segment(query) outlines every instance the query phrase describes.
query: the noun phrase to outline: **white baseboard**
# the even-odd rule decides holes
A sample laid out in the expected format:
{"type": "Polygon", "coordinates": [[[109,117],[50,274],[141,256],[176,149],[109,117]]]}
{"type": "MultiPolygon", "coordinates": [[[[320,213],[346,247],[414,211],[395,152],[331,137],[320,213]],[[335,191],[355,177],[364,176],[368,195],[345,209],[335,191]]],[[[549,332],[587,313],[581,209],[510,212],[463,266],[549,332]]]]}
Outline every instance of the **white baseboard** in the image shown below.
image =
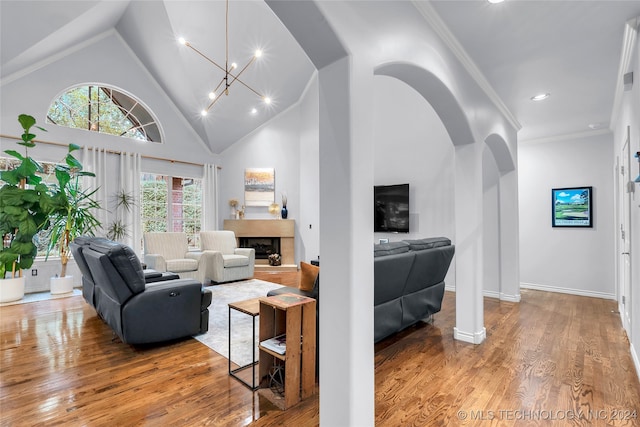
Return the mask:
{"type": "Polygon", "coordinates": [[[460,331],[457,327],[454,327],[454,339],[461,341],[470,343],[475,344],[481,344],[486,338],[486,329],[484,326],[482,330],[474,333],[460,331]]]}
{"type": "Polygon", "coordinates": [[[493,291],[483,290],[483,296],[486,297],[498,299],[500,299],[500,292],[496,291],[493,291]]]}
{"type": "MultiPolygon", "coordinates": [[[[514,295],[505,294],[497,291],[493,291],[483,290],[483,296],[486,297],[498,299],[502,301],[513,302],[520,302],[521,298],[520,294],[514,295]]],[[[445,285],[445,291],[455,292],[456,290],[455,286],[451,286],[445,285]]]]}
{"type": "Polygon", "coordinates": [[[568,294],[591,297],[606,299],[616,300],[615,294],[611,294],[602,292],[594,291],[588,291],[577,289],[570,288],[566,288],[554,286],[543,285],[531,283],[521,282],[519,286],[523,289],[527,289],[568,294]]]}
{"type": "Polygon", "coordinates": [[[508,294],[500,293],[500,300],[503,301],[518,303],[521,301],[521,294],[512,295],[508,294]]]}

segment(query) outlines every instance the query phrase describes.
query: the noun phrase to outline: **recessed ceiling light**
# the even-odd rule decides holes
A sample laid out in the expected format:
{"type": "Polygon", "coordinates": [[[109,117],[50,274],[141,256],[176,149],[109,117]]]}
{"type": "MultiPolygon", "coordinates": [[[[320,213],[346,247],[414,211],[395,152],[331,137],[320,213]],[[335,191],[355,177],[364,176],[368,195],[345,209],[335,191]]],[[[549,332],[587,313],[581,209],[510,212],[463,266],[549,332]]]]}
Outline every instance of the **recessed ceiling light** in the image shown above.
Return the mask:
{"type": "Polygon", "coordinates": [[[549,93],[545,93],[543,94],[539,94],[532,97],[531,98],[532,101],[541,101],[546,99],[550,97],[550,95],[549,93]]]}
{"type": "Polygon", "coordinates": [[[597,122],[598,123],[592,123],[588,125],[589,128],[593,130],[597,130],[602,128],[605,126],[601,123],[597,122]]]}
{"type": "Polygon", "coordinates": [[[494,4],[500,3],[504,1],[505,0],[488,0],[489,3],[494,4]]]}
{"type": "Polygon", "coordinates": [[[251,113],[252,114],[254,115],[257,114],[257,110],[256,108],[252,108],[251,113]]]}

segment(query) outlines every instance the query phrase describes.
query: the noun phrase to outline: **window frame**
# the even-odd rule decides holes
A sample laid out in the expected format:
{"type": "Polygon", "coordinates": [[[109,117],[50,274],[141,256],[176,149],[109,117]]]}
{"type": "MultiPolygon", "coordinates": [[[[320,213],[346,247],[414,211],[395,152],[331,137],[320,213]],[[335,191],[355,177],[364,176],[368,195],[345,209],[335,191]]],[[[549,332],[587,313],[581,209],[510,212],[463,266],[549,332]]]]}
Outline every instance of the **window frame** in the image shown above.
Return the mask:
{"type": "Polygon", "coordinates": [[[76,129],[124,138],[131,140],[143,142],[151,142],[161,144],[165,139],[164,131],[155,113],[141,100],[130,92],[115,86],[103,83],[88,82],[71,86],[58,93],[50,102],[46,117],[46,123],[67,128],[76,129]],[[101,93],[106,90],[126,96],[133,102],[131,108],[127,108],[110,94],[111,101],[123,114],[123,118],[133,117],[136,123],[140,124],[140,130],[145,135],[149,135],[143,128],[153,125],[157,128],[158,140],[146,139],[142,139],[109,132],[102,132],[99,123],[95,129],[91,126],[91,117],[89,116],[92,104],[90,99],[87,105],[87,127],[70,126],[66,124],[58,124],[51,118],[50,114],[60,99],[68,93],[84,87],[97,87],[101,89],[101,93]],[[142,125],[137,118],[137,116],[131,112],[137,107],[141,108],[151,121],[142,125]]]}
{"type": "MultiPolygon", "coordinates": [[[[145,176],[150,176],[161,177],[165,185],[165,191],[166,201],[165,205],[166,213],[166,232],[174,232],[174,224],[181,219],[175,217],[173,208],[175,205],[173,198],[174,194],[173,183],[175,179],[183,180],[192,180],[199,183],[200,205],[193,205],[199,209],[199,222],[194,224],[195,231],[192,233],[185,231],[185,217],[182,217],[182,228],[188,237],[193,237],[193,242],[187,245],[190,251],[195,251],[200,249],[199,231],[201,231],[203,226],[202,207],[202,200],[203,194],[202,192],[203,178],[171,175],[167,174],[148,172],[141,172],[140,183],[140,220],[143,233],[148,231],[145,228],[145,220],[149,218],[144,216],[144,210],[145,201],[143,192],[144,190],[143,180],[145,176]]],[[[184,212],[184,204],[182,203],[179,205],[182,206],[181,212],[184,212]]],[[[153,220],[158,220],[158,217],[153,220]]],[[[184,185],[181,187],[184,189],[184,185]]]]}

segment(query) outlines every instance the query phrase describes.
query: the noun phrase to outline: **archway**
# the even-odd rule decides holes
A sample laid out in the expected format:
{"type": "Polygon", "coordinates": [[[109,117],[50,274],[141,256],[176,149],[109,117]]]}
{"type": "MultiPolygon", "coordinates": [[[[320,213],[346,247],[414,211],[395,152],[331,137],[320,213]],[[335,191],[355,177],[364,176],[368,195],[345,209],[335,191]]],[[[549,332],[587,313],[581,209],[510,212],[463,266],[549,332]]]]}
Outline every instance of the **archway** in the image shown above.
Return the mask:
{"type": "Polygon", "coordinates": [[[432,105],[448,132],[454,145],[462,145],[474,143],[474,139],[467,118],[451,90],[435,75],[429,71],[416,65],[408,63],[395,62],[381,65],[374,69],[374,75],[384,75],[396,78],[406,83],[417,91],[432,105]]]}
{"type": "Polygon", "coordinates": [[[455,159],[455,197],[456,291],[456,326],[454,330],[454,337],[460,340],[477,344],[481,343],[486,338],[486,331],[484,327],[482,292],[483,284],[482,265],[483,249],[482,208],[482,156],[478,145],[475,141],[468,119],[451,89],[435,74],[417,65],[405,62],[394,62],[381,65],[374,69],[374,74],[394,77],[406,83],[417,91],[435,110],[446,129],[456,150],[455,159]]]}
{"type": "Polygon", "coordinates": [[[493,133],[485,138],[485,148],[483,158],[483,212],[486,219],[484,223],[484,232],[487,237],[484,242],[485,254],[483,261],[485,282],[484,287],[484,294],[507,301],[520,302],[518,266],[519,262],[518,227],[518,210],[517,189],[517,175],[515,162],[506,142],[500,135],[493,133]]]}

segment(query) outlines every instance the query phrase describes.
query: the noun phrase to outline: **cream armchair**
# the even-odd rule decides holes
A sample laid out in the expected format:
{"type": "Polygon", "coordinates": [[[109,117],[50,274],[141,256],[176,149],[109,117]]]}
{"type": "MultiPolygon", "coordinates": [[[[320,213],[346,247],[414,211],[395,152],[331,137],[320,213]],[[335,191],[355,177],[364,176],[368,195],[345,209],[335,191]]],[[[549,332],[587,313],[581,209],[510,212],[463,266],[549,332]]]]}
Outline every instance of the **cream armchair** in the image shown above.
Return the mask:
{"type": "Polygon", "coordinates": [[[191,278],[200,282],[205,286],[209,285],[211,280],[210,266],[213,266],[213,254],[206,254],[199,252],[190,252],[188,248],[188,242],[186,233],[178,232],[148,232],[143,234],[144,242],[144,260],[148,268],[161,272],[169,271],[177,274],[182,278],[191,278]]]}
{"type": "Polygon", "coordinates": [[[212,266],[209,270],[212,280],[218,283],[252,278],[254,274],[255,254],[255,250],[251,248],[237,248],[237,244],[235,235],[233,231],[202,231],[200,234],[200,244],[203,255],[213,256],[212,266]]]}

